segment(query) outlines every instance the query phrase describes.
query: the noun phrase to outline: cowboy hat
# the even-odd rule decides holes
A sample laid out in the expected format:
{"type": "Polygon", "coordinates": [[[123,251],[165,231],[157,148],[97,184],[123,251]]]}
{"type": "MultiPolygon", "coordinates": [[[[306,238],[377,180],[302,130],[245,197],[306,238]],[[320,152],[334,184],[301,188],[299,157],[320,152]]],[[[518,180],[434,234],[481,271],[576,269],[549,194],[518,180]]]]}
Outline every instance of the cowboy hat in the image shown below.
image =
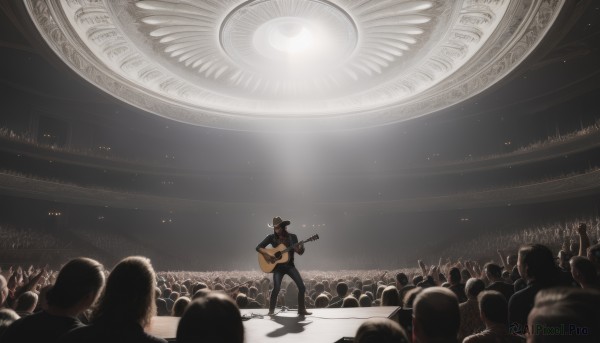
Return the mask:
{"type": "Polygon", "coordinates": [[[272,225],[268,224],[268,227],[271,228],[280,227],[284,227],[290,224],[290,222],[289,220],[283,221],[279,216],[273,218],[273,223],[272,225]]]}

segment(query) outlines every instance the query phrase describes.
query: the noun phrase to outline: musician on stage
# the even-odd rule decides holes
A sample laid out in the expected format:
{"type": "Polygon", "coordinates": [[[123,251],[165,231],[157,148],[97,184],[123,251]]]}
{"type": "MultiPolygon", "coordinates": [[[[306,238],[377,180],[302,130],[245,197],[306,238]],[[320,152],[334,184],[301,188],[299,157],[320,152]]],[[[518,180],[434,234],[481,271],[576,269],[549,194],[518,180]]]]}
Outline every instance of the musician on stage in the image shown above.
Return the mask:
{"type": "MultiPolygon", "coordinates": [[[[299,244],[293,250],[289,252],[289,261],[285,263],[281,263],[276,266],[273,271],[273,281],[274,287],[270,296],[269,315],[273,315],[277,302],[282,280],[285,274],[289,275],[296,284],[298,289],[298,315],[302,316],[312,314],[306,310],[305,301],[305,295],[306,289],[301,276],[294,264],[294,252],[302,255],[305,250],[303,244],[299,244]]],[[[273,219],[273,225],[268,226],[274,230],[274,233],[267,236],[255,249],[264,256],[267,261],[273,262],[276,260],[274,255],[270,254],[265,248],[269,244],[275,247],[283,243],[287,248],[292,245],[298,243],[298,239],[296,235],[288,232],[286,227],[290,224],[289,220],[284,221],[278,216],[273,219]]]]}

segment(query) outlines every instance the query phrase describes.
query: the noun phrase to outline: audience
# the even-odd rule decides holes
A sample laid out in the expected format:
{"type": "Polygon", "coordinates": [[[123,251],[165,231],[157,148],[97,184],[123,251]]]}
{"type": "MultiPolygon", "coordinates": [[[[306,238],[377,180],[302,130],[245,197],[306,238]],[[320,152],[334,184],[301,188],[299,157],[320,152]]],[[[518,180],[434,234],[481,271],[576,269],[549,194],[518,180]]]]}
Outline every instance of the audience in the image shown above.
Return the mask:
{"type": "Polygon", "coordinates": [[[558,254],[558,266],[562,272],[570,272],[570,268],[569,261],[571,257],[574,257],[570,254],[571,253],[564,250],[560,250],[558,254]]]}
{"type": "Polygon", "coordinates": [[[230,343],[244,343],[244,328],[242,324],[241,315],[239,310],[234,301],[226,295],[219,292],[211,292],[193,301],[187,308],[178,324],[177,333],[177,343],[195,343],[199,342],[230,343]]]}
{"type": "Polygon", "coordinates": [[[396,274],[396,286],[399,292],[399,297],[401,301],[403,300],[406,293],[410,290],[414,288],[415,286],[410,284],[409,281],[408,277],[405,273],[401,272],[396,274]]]}
{"type": "Polygon", "coordinates": [[[506,298],[500,293],[496,291],[484,291],[479,294],[478,299],[480,317],[485,325],[485,330],[467,337],[461,342],[466,343],[523,343],[524,339],[509,332],[507,320],[508,316],[508,304],[506,298]]]}
{"type": "Polygon", "coordinates": [[[449,270],[449,288],[457,297],[459,303],[465,302],[467,299],[465,291],[465,284],[461,283],[462,279],[461,273],[459,268],[455,267],[449,270]]]}
{"type": "Polygon", "coordinates": [[[600,243],[592,246],[588,249],[587,256],[589,260],[593,263],[596,269],[597,274],[600,275],[600,243]]]}
{"type": "Polygon", "coordinates": [[[183,314],[185,310],[191,301],[190,298],[183,296],[185,297],[180,297],[176,300],[174,305],[172,311],[171,315],[175,317],[181,317],[183,314]]]}
{"type": "Polygon", "coordinates": [[[172,290],[169,288],[165,288],[162,293],[162,299],[164,299],[166,303],[167,309],[170,313],[172,310],[172,306],[173,308],[174,302],[172,298],[171,300],[171,296],[172,290]]]}
{"type": "Polygon", "coordinates": [[[235,300],[236,304],[238,307],[239,308],[246,308],[248,304],[249,303],[248,298],[245,293],[240,293],[236,296],[235,300]]]}
{"type": "Polygon", "coordinates": [[[359,301],[359,307],[371,307],[372,305],[372,299],[366,294],[364,294],[360,296],[359,301]]]}
{"type": "Polygon", "coordinates": [[[485,286],[484,281],[474,278],[470,278],[466,284],[465,289],[467,297],[467,301],[459,305],[460,317],[460,327],[458,337],[460,343],[467,336],[484,330],[484,324],[481,319],[478,301],[478,295],[484,290],[485,286]]]}
{"type": "Polygon", "coordinates": [[[440,287],[431,287],[424,290],[418,294],[414,302],[413,311],[413,343],[454,343],[458,342],[457,338],[460,322],[459,304],[456,295],[451,291],[446,288],[440,287]]]}
{"type": "Polygon", "coordinates": [[[42,310],[47,310],[48,306],[47,301],[47,295],[48,291],[54,286],[52,284],[48,284],[46,285],[41,287],[39,291],[38,299],[36,308],[33,312],[38,312],[42,310]]]}
{"type": "Polygon", "coordinates": [[[379,285],[377,288],[375,298],[376,296],[375,304],[378,306],[382,305],[381,304],[381,299],[384,289],[385,291],[386,286],[384,285],[379,285]]]}
{"type": "Polygon", "coordinates": [[[26,229],[20,229],[7,225],[0,225],[0,249],[47,249],[60,248],[65,245],[52,235],[46,232],[35,231],[30,228],[26,229]]]}
{"type": "Polygon", "coordinates": [[[22,317],[33,314],[33,312],[36,307],[38,300],[38,294],[31,291],[27,291],[22,294],[17,298],[14,309],[20,317],[22,317]]]}
{"type": "Polygon", "coordinates": [[[359,303],[357,299],[355,297],[351,296],[346,296],[348,297],[344,298],[341,308],[346,308],[359,307],[359,303]]]}
{"type": "Polygon", "coordinates": [[[1,338],[4,332],[12,323],[20,318],[18,314],[13,310],[11,309],[1,308],[0,311],[0,338],[1,338]]]}
{"type": "Polygon", "coordinates": [[[510,325],[516,329],[515,333],[524,333],[526,328],[527,321],[527,317],[532,308],[535,297],[540,290],[558,285],[559,281],[558,268],[554,262],[553,253],[546,247],[539,244],[530,244],[519,248],[517,265],[522,279],[528,284],[525,288],[515,293],[509,300],[509,319],[510,325]]]}
{"type": "Polygon", "coordinates": [[[381,300],[381,306],[400,306],[399,294],[397,288],[394,286],[387,286],[382,293],[381,300]]]}
{"type": "Polygon", "coordinates": [[[423,288],[417,287],[407,292],[403,301],[403,306],[406,308],[412,309],[414,305],[414,301],[419,293],[423,291],[423,288]]]}
{"type": "Polygon", "coordinates": [[[167,305],[164,299],[160,298],[156,298],[156,304],[157,312],[157,316],[168,316],[172,313],[168,311],[167,306],[167,305]]]}
{"type": "Polygon", "coordinates": [[[591,288],[600,289],[600,284],[598,281],[599,278],[595,268],[592,262],[586,258],[581,256],[575,256],[570,259],[570,267],[573,279],[583,288],[586,289],[591,288]]]}
{"type": "Polygon", "coordinates": [[[492,263],[488,263],[484,265],[485,277],[489,280],[489,284],[486,288],[486,290],[491,290],[499,292],[504,295],[505,299],[510,299],[510,298],[514,292],[514,287],[512,284],[505,282],[502,276],[502,267],[496,264],[492,263]]]}
{"type": "Polygon", "coordinates": [[[555,288],[541,290],[536,294],[534,306],[528,317],[527,343],[552,343],[556,342],[585,343],[600,342],[600,292],[596,290],[569,288],[555,288]]]}
{"type": "MultiPolygon", "coordinates": [[[[547,246],[539,244],[524,244],[515,255],[498,251],[499,263],[488,260],[440,259],[437,265],[428,266],[420,259],[417,267],[391,273],[379,271],[333,272],[306,272],[306,304],[320,308],[387,306],[402,306],[394,320],[368,320],[356,334],[355,342],[407,342],[405,332],[410,332],[414,342],[501,342],[505,343],[522,342],[527,337],[528,342],[597,342],[598,304],[600,246],[586,233],[586,226],[582,224],[576,229],[580,240],[573,242],[568,233],[558,230],[562,245],[558,260],[547,246]],[[560,328],[560,324],[575,325],[573,333],[550,335],[542,328],[560,328]]],[[[239,308],[268,308],[272,282],[261,273],[227,272],[163,272],[156,276],[148,258],[130,257],[121,261],[108,276],[105,291],[101,292],[105,276],[102,266],[94,260],[83,258],[71,260],[58,273],[48,269],[11,267],[0,272],[0,331],[0,342],[165,342],[144,332],[154,314],[181,317],[176,339],[181,342],[242,342],[244,335],[239,308]],[[87,312],[101,293],[99,302],[89,317],[87,312]]],[[[297,306],[297,290],[291,281],[284,279],[278,303],[291,308],[297,306]]]]}
{"type": "Polygon", "coordinates": [[[0,308],[4,307],[6,299],[7,299],[9,292],[8,285],[7,287],[7,282],[4,276],[0,275],[0,308]]]}
{"type": "Polygon", "coordinates": [[[328,307],[329,303],[329,299],[326,294],[321,294],[317,296],[315,300],[315,308],[324,308],[328,307]]]}
{"type": "Polygon", "coordinates": [[[339,282],[336,287],[336,290],[337,296],[332,298],[328,307],[335,308],[337,308],[342,307],[343,301],[346,297],[348,293],[349,288],[347,283],[343,282],[339,282]]]}
{"type": "Polygon", "coordinates": [[[144,330],[156,313],[155,300],[155,288],[154,284],[156,277],[149,260],[142,257],[135,256],[126,258],[117,264],[108,277],[105,289],[96,307],[93,312],[91,324],[71,331],[60,341],[65,342],[124,342],[133,343],[138,342],[153,343],[158,342],[167,343],[163,339],[149,335],[144,330]]]}
{"type": "Polygon", "coordinates": [[[71,330],[83,326],[82,322],[76,318],[94,303],[104,284],[105,279],[102,265],[96,261],[86,258],[78,258],[68,262],[60,271],[52,288],[46,294],[47,309],[41,311],[18,320],[9,327],[0,339],[3,343],[20,342],[57,342],[60,337],[71,330]]]}
{"type": "Polygon", "coordinates": [[[401,272],[396,274],[396,287],[400,290],[404,287],[409,284],[408,278],[406,274],[401,272]]]}
{"type": "Polygon", "coordinates": [[[367,320],[361,324],[356,333],[354,341],[356,343],[408,343],[409,341],[404,329],[397,323],[389,319],[383,318],[373,318],[367,320]]]}

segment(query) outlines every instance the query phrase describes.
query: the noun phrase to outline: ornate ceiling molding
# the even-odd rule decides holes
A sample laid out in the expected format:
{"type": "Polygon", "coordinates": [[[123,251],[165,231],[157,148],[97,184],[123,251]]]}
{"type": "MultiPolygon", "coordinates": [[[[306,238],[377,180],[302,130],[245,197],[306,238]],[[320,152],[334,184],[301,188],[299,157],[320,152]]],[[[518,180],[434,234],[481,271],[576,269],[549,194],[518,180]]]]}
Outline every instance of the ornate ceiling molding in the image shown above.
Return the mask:
{"type": "Polygon", "coordinates": [[[463,101],[496,83],[522,62],[539,43],[553,23],[564,4],[564,0],[430,0],[426,1],[408,0],[220,0],[190,1],[159,0],[121,1],[81,0],[42,1],[24,0],[27,9],[39,32],[56,54],[79,75],[106,92],[132,105],[164,117],[191,124],[237,130],[306,129],[339,129],[381,125],[422,116],[463,101]]]}

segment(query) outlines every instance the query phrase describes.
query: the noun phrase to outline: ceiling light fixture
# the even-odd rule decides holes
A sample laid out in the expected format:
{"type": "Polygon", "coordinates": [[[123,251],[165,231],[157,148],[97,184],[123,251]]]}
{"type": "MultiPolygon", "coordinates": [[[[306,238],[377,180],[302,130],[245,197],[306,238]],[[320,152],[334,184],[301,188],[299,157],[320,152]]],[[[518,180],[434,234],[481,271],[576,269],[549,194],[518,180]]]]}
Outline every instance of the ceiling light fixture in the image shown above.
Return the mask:
{"type": "Polygon", "coordinates": [[[238,0],[216,1],[129,0],[117,1],[23,1],[38,31],[58,56],[85,79],[123,101],[158,115],[190,124],[240,130],[315,130],[365,127],[397,122],[422,116],[456,104],[486,89],[510,73],[535,49],[561,12],[566,0],[457,1],[433,0],[357,1],[349,0],[238,0]]]}

